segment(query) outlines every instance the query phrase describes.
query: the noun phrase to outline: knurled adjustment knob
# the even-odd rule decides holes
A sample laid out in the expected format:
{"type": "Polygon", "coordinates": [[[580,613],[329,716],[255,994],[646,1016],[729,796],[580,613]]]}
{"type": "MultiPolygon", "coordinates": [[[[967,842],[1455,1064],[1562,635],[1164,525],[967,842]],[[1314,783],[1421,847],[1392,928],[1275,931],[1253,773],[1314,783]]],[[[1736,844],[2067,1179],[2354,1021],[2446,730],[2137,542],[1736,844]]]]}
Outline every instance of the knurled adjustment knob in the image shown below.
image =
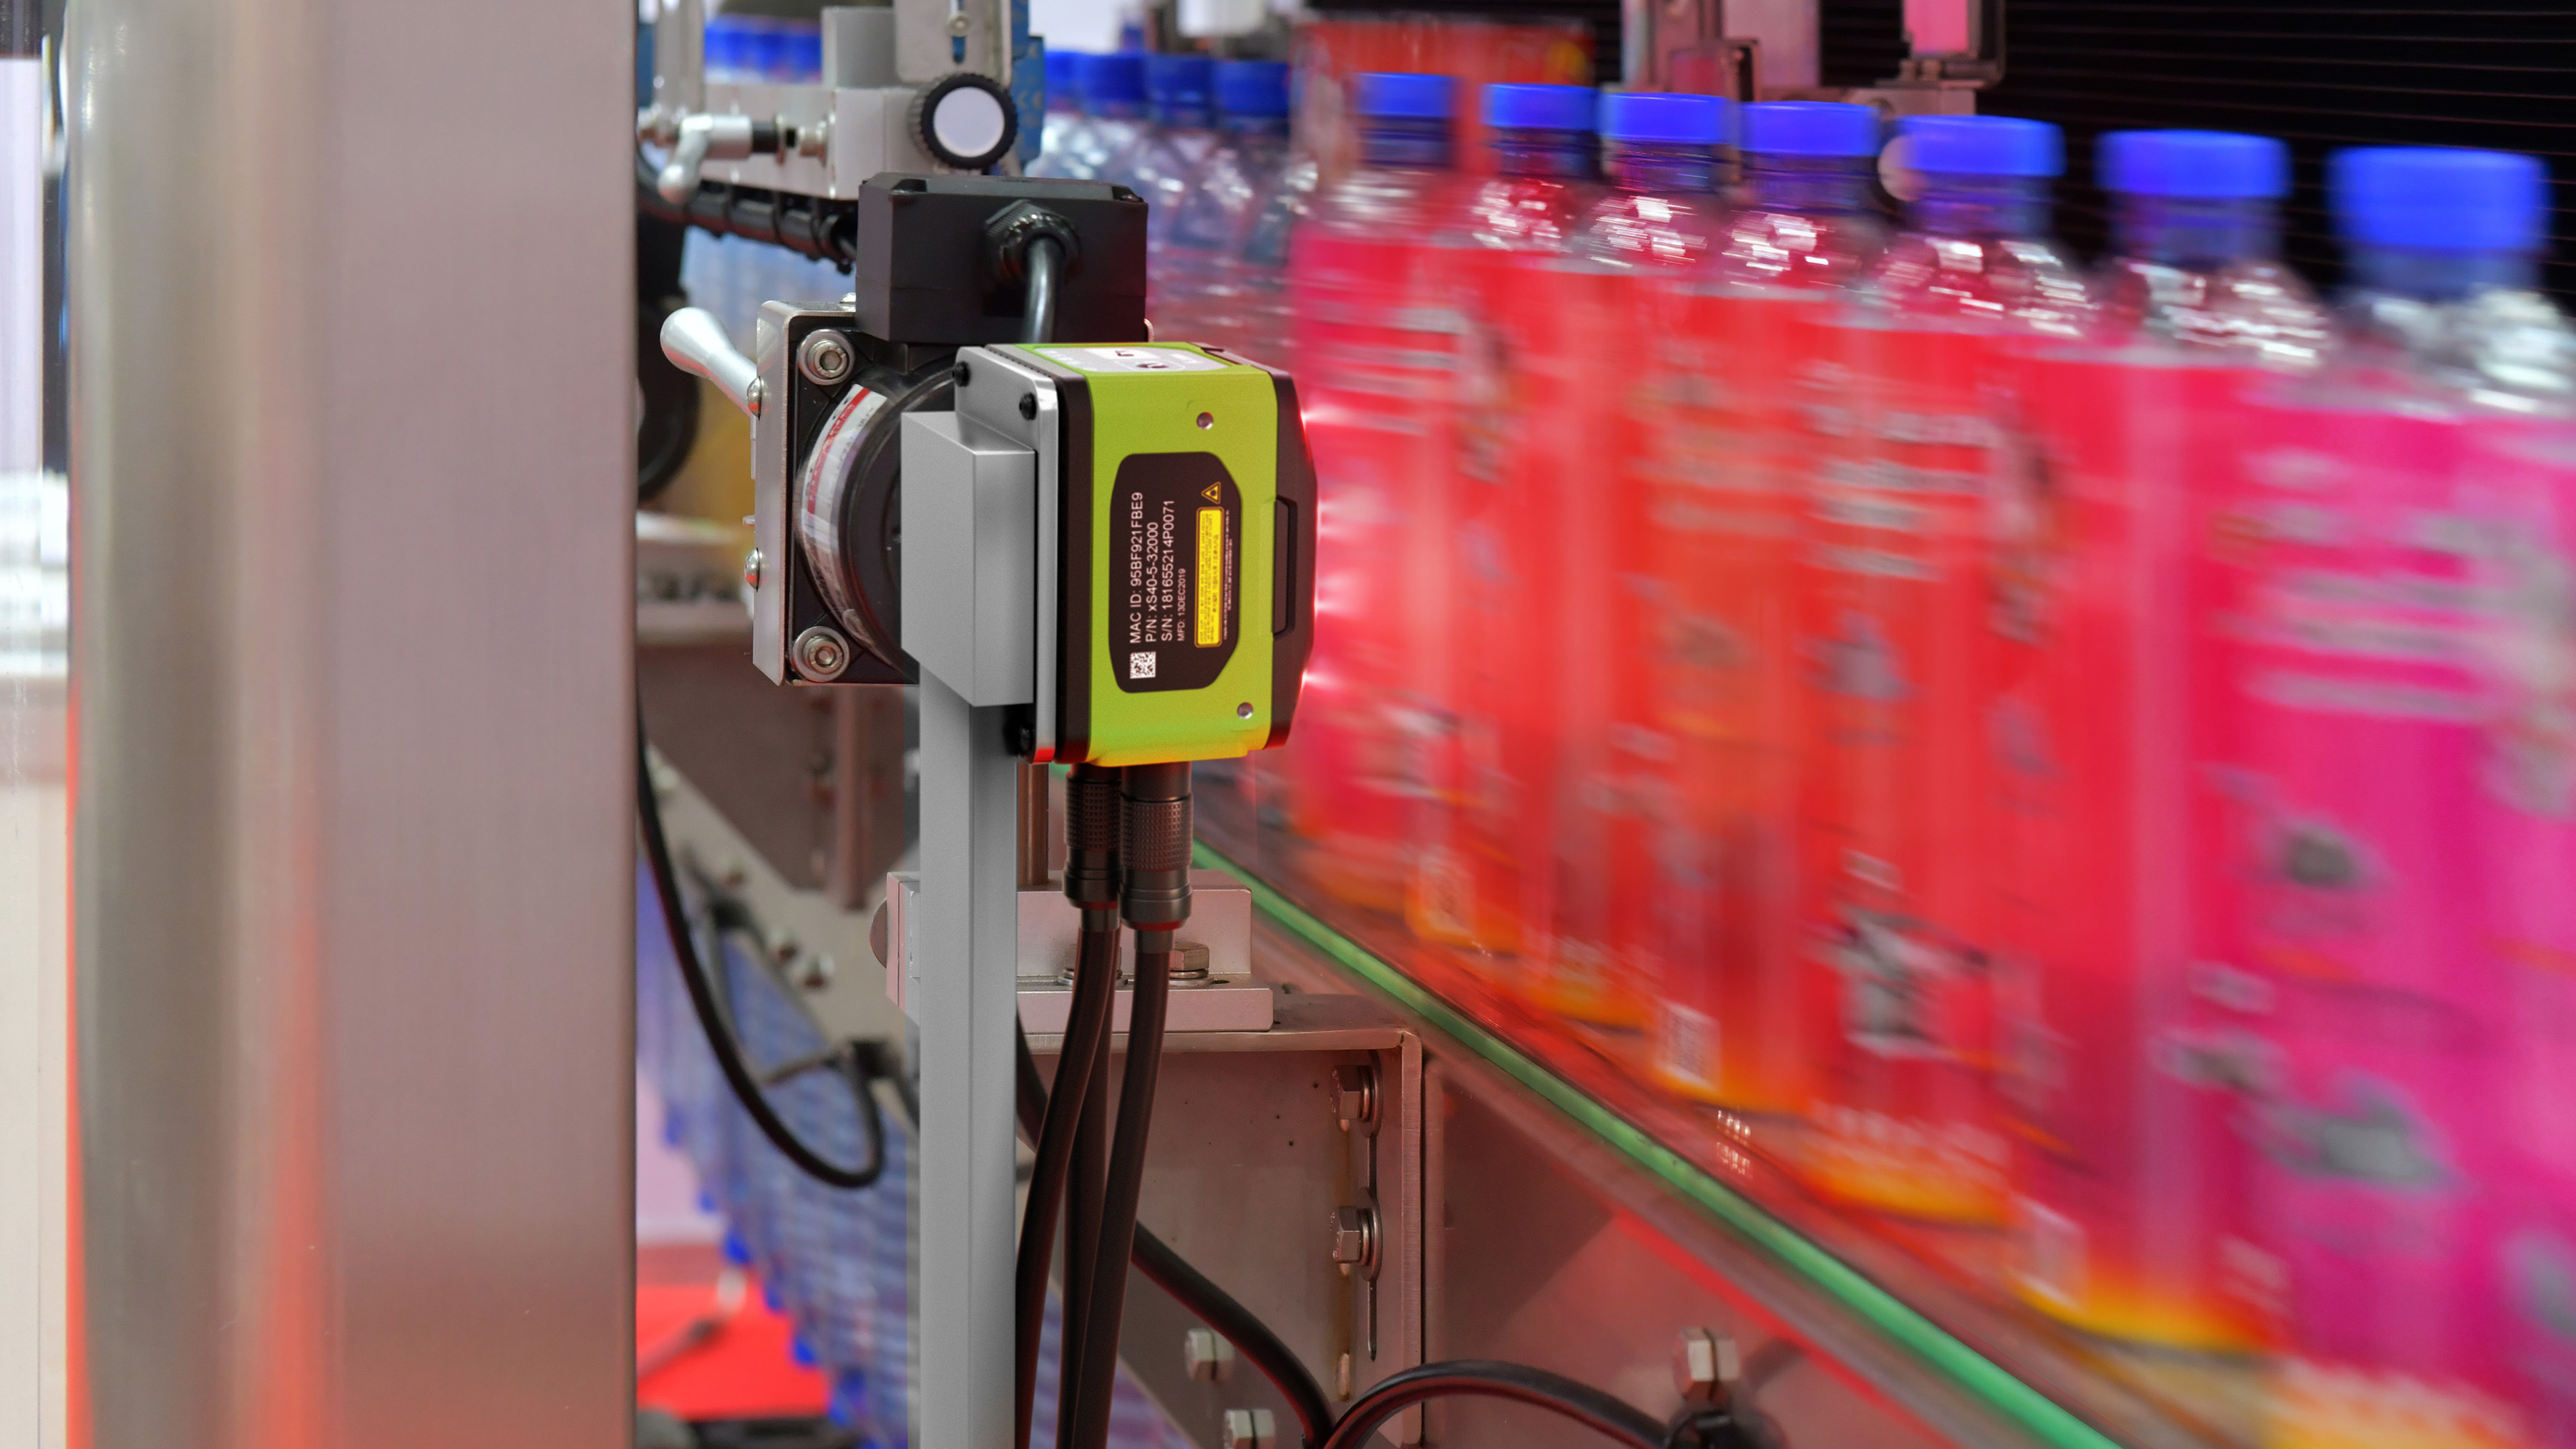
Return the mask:
{"type": "Polygon", "coordinates": [[[1004,85],[979,73],[959,72],[950,74],[921,92],[912,105],[909,125],[927,153],[942,164],[963,170],[981,171],[1000,161],[1013,148],[1018,132],[1016,109],[1004,85]]]}

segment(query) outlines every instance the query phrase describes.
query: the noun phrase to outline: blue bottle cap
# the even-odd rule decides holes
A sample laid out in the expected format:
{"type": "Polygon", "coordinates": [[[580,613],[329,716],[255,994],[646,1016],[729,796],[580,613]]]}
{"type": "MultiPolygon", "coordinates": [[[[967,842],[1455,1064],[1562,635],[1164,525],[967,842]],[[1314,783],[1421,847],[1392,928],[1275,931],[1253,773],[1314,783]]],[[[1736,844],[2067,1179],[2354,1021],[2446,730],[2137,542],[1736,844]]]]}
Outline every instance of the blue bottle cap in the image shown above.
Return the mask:
{"type": "Polygon", "coordinates": [[[1451,76],[1400,72],[1368,72],[1356,74],[1353,111],[1362,117],[1448,119],[1455,115],[1455,81],[1451,76]]]}
{"type": "Polygon", "coordinates": [[[1684,93],[1604,92],[1598,102],[1597,127],[1604,139],[1617,143],[1693,145],[1715,147],[1731,144],[1735,137],[1735,103],[1719,97],[1684,93]]]}
{"type": "Polygon", "coordinates": [[[2338,230],[2347,241],[2363,245],[2458,251],[2534,251],[2540,247],[2548,177],[2546,165],[2532,156],[2487,150],[2443,148],[2365,148],[2338,151],[2329,158],[2328,191],[2338,230]]]}
{"type": "Polygon", "coordinates": [[[1530,129],[1587,132],[1593,130],[1598,102],[1597,92],[1587,87],[1547,84],[1489,84],[1483,90],[1483,119],[1489,127],[1500,129],[1530,129]]]}
{"type": "Polygon", "coordinates": [[[819,28],[800,27],[784,33],[783,55],[787,71],[798,83],[814,83],[820,81],[822,65],[822,40],[819,28]]]}
{"type": "Polygon", "coordinates": [[[1809,157],[1864,157],[1877,155],[1881,144],[1881,122],[1875,109],[1865,105],[1830,102],[1792,101],[1758,103],[1744,106],[1740,113],[1743,150],[1749,154],[1809,157]]]}
{"type": "Polygon", "coordinates": [[[702,42],[702,64],[708,69],[737,72],[744,68],[752,39],[750,28],[740,18],[720,15],[707,21],[702,42]]]}
{"type": "Polygon", "coordinates": [[[2060,129],[2049,123],[2017,118],[1985,116],[1924,116],[1904,121],[1900,134],[1908,140],[1906,164],[1917,172],[2016,177],[2054,177],[2063,174],[2063,144],[2060,129]]]}
{"type": "Polygon", "coordinates": [[[2290,182],[2288,147],[2275,138],[2243,134],[2192,130],[2112,131],[2100,135],[2096,151],[2097,180],[2104,190],[2123,194],[2205,199],[2276,198],[2287,194],[2290,182]]]}
{"type": "Polygon", "coordinates": [[[1206,108],[1213,102],[1214,63],[1208,56],[1193,54],[1149,54],[1145,60],[1145,81],[1148,94],[1157,104],[1206,108]]]}
{"type": "Polygon", "coordinates": [[[1073,51],[1058,51],[1050,49],[1045,55],[1045,79],[1049,92],[1071,98],[1080,96],[1083,62],[1088,58],[1085,53],[1073,51]]]}
{"type": "Polygon", "coordinates": [[[1290,114],[1289,67],[1285,62],[1262,60],[1230,60],[1217,63],[1215,85],[1218,110],[1229,116],[1278,117],[1290,114]]]}
{"type": "Polygon", "coordinates": [[[1145,56],[1140,52],[1118,52],[1088,56],[1081,71],[1081,87],[1086,99],[1093,103],[1141,103],[1146,99],[1145,56]]]}

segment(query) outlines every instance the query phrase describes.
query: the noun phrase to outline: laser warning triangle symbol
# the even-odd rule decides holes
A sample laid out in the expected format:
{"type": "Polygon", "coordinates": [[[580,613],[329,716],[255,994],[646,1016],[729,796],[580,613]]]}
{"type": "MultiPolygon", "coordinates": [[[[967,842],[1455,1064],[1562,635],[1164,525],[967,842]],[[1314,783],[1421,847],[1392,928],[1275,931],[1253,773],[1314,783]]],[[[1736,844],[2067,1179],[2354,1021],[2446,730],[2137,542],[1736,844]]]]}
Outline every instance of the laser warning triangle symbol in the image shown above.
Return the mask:
{"type": "Polygon", "coordinates": [[[1221,501],[1220,485],[1212,483],[1203,490],[1201,496],[1210,503],[1216,503],[1221,501]]]}

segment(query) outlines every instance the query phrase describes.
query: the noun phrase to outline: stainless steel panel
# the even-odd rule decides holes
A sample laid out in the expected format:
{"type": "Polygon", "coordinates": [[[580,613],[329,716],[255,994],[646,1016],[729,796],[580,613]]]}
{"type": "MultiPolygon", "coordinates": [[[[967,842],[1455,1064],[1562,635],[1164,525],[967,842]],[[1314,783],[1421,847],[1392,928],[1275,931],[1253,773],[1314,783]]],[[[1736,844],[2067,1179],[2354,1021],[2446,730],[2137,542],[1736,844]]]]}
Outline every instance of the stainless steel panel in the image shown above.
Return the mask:
{"type": "Polygon", "coordinates": [[[615,0],[463,0],[427,7],[388,0],[82,0],[69,20],[70,234],[79,758],[74,889],[87,1399],[97,1445],[615,1446],[629,1434],[631,1320],[631,8],[615,0]]]}
{"type": "MultiPolygon", "coordinates": [[[[1276,1026],[1265,1032],[1179,1032],[1166,1039],[1139,1213],[1140,1221],[1270,1326],[1305,1363],[1338,1409],[1346,1354],[1352,1394],[1421,1360],[1421,1056],[1419,1040],[1390,1013],[1356,997],[1292,993],[1281,998],[1276,1026]],[[1373,1206],[1385,1213],[1384,1255],[1375,1281],[1342,1274],[1332,1260],[1329,1218],[1336,1207],[1373,1206]],[[1331,1073],[1337,1067],[1370,1067],[1381,1081],[1378,1130],[1339,1125],[1331,1073]],[[1368,1295],[1379,1294],[1376,1354],[1367,1343],[1368,1295]]],[[[1183,1362],[1183,1339],[1198,1319],[1138,1274],[1130,1274],[1120,1353],[1130,1371],[1197,1444],[1216,1449],[1227,1408],[1271,1408],[1287,1443],[1295,1438],[1294,1416],[1250,1364],[1238,1361],[1221,1384],[1191,1379],[1183,1362]]],[[[1061,1037],[1031,1034],[1031,1047],[1051,1080],[1061,1037]]],[[[1123,1060],[1124,1035],[1112,1039],[1123,1060]]]]}

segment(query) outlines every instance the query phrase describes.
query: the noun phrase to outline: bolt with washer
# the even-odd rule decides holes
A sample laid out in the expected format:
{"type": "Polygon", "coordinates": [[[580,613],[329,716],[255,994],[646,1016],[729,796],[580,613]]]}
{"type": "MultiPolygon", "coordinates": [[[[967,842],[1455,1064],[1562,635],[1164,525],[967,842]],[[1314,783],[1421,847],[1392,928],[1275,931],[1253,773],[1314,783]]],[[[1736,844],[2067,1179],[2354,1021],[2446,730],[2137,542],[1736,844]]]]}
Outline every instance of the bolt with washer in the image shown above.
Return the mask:
{"type": "Polygon", "coordinates": [[[836,330],[819,329],[807,335],[797,350],[797,365],[801,374],[816,386],[827,387],[836,385],[850,376],[856,365],[856,356],[847,338],[836,330]]]}
{"type": "Polygon", "coordinates": [[[1378,1214],[1375,1209],[1353,1206],[1336,1208],[1331,1218],[1332,1238],[1332,1258],[1346,1278],[1356,1271],[1362,1278],[1374,1280],[1378,1271],[1380,1227],[1378,1214]]]}
{"type": "Polygon", "coordinates": [[[1378,1117],[1378,1076],[1374,1067],[1362,1063],[1333,1067],[1331,1077],[1337,1117],[1343,1130],[1348,1131],[1355,1123],[1373,1127],[1378,1117]]]}
{"type": "Polygon", "coordinates": [[[802,632],[795,640],[793,654],[798,671],[807,678],[819,682],[828,682],[838,678],[846,669],[850,661],[849,645],[837,632],[824,626],[814,626],[802,632]]]}

